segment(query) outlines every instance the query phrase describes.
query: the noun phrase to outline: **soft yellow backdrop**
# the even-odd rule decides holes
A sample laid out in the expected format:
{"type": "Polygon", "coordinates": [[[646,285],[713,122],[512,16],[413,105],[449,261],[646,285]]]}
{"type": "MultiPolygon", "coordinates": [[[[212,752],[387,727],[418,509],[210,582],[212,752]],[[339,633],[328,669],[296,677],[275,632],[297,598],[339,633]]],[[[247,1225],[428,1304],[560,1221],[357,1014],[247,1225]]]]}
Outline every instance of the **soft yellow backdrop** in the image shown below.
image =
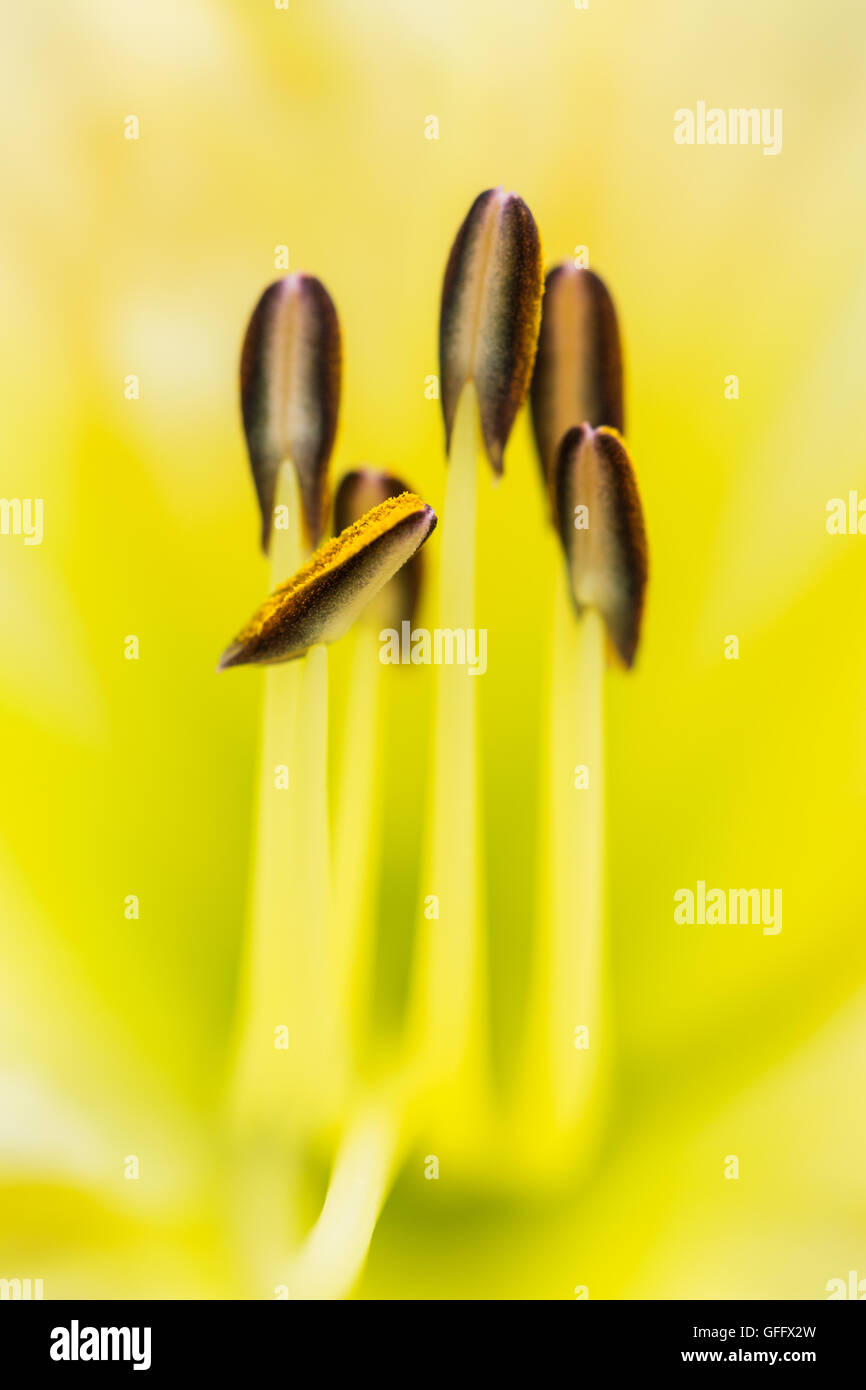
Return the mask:
{"type": "MultiPolygon", "coordinates": [[[[78,0],[7,4],[0,69],[4,174],[2,496],[45,499],[43,546],[0,536],[0,738],[4,791],[0,808],[0,1277],[44,1277],[47,1296],[261,1296],[240,1281],[218,1212],[224,1189],[220,1107],[246,901],[261,683],[256,672],[213,674],[218,652],[264,594],[267,580],[239,421],[237,367],[243,325],[285,242],[292,267],[320,274],[339,306],[346,370],[334,473],[365,459],[395,469],[437,507],[444,484],[440,408],[423,391],[436,366],[440,275],[453,234],[476,192],[498,182],[522,193],[539,222],[549,263],[585,244],[618,304],[627,355],[627,434],[641,482],[651,547],[651,590],[637,671],[609,677],[609,965],[618,1047],[610,1126],[595,1170],[555,1196],[500,1181],[511,1162],[491,1144],[486,1179],[423,1181],[423,1135],[381,1219],[361,1291],[369,1296],[570,1297],[580,1284],[594,1297],[825,1297],[826,1281],[866,1267],[866,877],[866,651],[862,621],[866,538],[827,535],[825,502],[863,488],[866,159],[866,12],[851,0],[732,0],[728,3],[534,0],[292,0],[284,13],[265,0],[78,0]],[[783,932],[674,925],[673,892],[696,883],[783,889],[783,932]],[[783,152],[675,145],[673,112],[697,104],[783,108],[783,152]],[[124,1181],[125,1155],[141,1156],[141,1180],[124,1181]],[[124,897],[140,895],[141,919],[124,920],[124,897]],[[126,635],[139,636],[140,661],[123,660],[126,635]],[[726,635],[739,636],[739,661],[722,659],[726,635]],[[124,399],[127,375],[140,377],[140,400],[124,399]],[[739,1156],[740,1180],[723,1178],[728,1154],[739,1156]],[[740,400],[724,399],[727,375],[739,376],[740,400]],[[140,139],[123,138],[129,114],[140,118],[140,139]]],[[[525,977],[548,602],[543,507],[527,418],[520,417],[506,455],[505,480],[481,505],[479,620],[492,634],[481,696],[493,1009],[498,1074],[509,1075],[525,977]]],[[[390,789],[381,1008],[387,1021],[404,972],[422,802],[409,763],[428,732],[430,682],[423,672],[397,733],[390,789]]]]}

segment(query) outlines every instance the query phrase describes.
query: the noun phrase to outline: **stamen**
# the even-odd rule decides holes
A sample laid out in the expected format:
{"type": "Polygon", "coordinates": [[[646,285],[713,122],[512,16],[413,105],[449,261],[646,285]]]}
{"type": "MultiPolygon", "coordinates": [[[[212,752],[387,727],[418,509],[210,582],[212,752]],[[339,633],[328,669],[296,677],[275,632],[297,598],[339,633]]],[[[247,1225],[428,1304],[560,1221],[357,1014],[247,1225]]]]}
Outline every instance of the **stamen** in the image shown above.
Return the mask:
{"type": "Polygon", "coordinates": [[[269,551],[279,469],[288,461],[296,470],[302,503],[304,539],[309,549],[318,544],[325,529],[328,502],[327,467],[335,438],[341,383],[341,347],[339,323],[334,305],[323,283],[313,276],[296,272],[272,284],[263,292],[247,328],[241,359],[241,394],[244,429],[262,517],[262,546],[269,551]]]}
{"type": "Polygon", "coordinates": [[[568,429],[585,421],[594,426],[609,426],[622,433],[624,428],[622,353],[615,309],[605,284],[596,273],[566,261],[549,270],[546,278],[537,355],[531,385],[531,410],[534,431],[545,482],[549,486],[561,440],[568,429]]]}
{"type": "MultiPolygon", "coordinates": [[[[397,497],[407,491],[406,485],[399,479],[386,471],[365,467],[348,472],[342,479],[336,491],[334,505],[334,529],[337,534],[357,521],[368,511],[387,499],[397,497]]],[[[421,587],[423,570],[423,557],[420,548],[384,587],[371,605],[371,619],[381,627],[397,628],[403,620],[413,621],[421,587]]]]}
{"type": "Polygon", "coordinates": [[[503,473],[503,451],[518,411],[527,394],[535,356],[541,311],[542,277],[541,244],[537,226],[526,204],[515,194],[496,187],[479,195],[461,226],[450,253],[443,285],[440,324],[440,367],[447,450],[449,454],[458,401],[467,381],[475,382],[485,450],[495,473],[503,473]]]}
{"type": "Polygon", "coordinates": [[[633,467],[622,441],[614,430],[583,425],[567,432],[560,446],[553,480],[555,515],[569,571],[573,603],[579,616],[586,607],[596,607],[604,619],[610,640],[626,668],[632,666],[637,651],[648,571],[647,544],[642,509],[633,467]]]}
{"type": "Polygon", "coordinates": [[[331,643],[343,635],[366,605],[429,536],[437,523],[435,512],[414,494],[404,493],[377,506],[333,540],[325,543],[299,571],[282,585],[257,610],[220,659],[219,669],[246,664],[270,664],[295,659],[319,643],[331,643]]]}

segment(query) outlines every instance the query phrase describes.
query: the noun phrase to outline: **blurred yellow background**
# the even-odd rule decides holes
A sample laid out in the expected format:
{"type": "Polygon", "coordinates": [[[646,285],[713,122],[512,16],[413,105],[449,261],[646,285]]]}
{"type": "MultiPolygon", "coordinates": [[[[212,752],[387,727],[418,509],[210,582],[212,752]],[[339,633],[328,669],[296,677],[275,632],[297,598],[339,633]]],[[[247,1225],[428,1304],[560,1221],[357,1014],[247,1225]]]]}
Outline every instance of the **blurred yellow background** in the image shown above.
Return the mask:
{"type": "MultiPolygon", "coordinates": [[[[626,432],[642,489],[652,559],[647,619],[636,672],[608,677],[608,958],[618,1046],[609,1124],[595,1168],[563,1193],[499,1180],[512,1165],[495,1142],[471,1183],[449,1173],[425,1183],[421,1135],[379,1223],[360,1293],[374,1297],[602,1297],[825,1297],[826,1281],[866,1267],[866,895],[862,847],[866,794],[866,647],[861,636],[866,538],[827,535],[825,503],[865,484],[862,374],[866,331],[866,11],[847,0],[733,0],[725,6],[573,0],[292,0],[283,12],[266,0],[41,1],[4,7],[0,91],[4,172],[2,496],[45,499],[44,544],[0,535],[3,643],[0,673],[0,1277],[44,1277],[46,1296],[268,1297],[240,1279],[220,1212],[226,1186],[221,1106],[247,897],[261,683],[256,671],[215,676],[216,657],[268,587],[239,417],[237,371],[242,330],[281,247],[329,286],[342,322],[346,370],[333,476],[364,460],[395,470],[437,508],[445,485],[441,417],[424,379],[436,371],[440,280],[453,235],[476,193],[499,182],[523,195],[540,225],[548,265],[583,245],[617,301],[627,360],[626,432]],[[696,883],[783,889],[784,928],[675,926],[673,893],[696,883]],[[783,109],[783,150],[676,145],[673,112],[696,104],[783,109]],[[141,1180],[123,1179],[128,1154],[141,1156],[141,1180]],[[140,920],[125,920],[126,895],[140,896],[140,920]],[[739,661],[723,659],[727,635],[739,636],[739,661]],[[132,633],[141,659],[123,659],[132,633]]],[[[527,414],[506,449],[505,479],[481,498],[478,619],[491,633],[481,703],[491,992],[497,1076],[509,1076],[524,998],[552,559],[527,414]]],[[[424,808],[415,759],[429,732],[431,675],[422,669],[392,734],[378,1000],[386,1039],[408,962],[424,808]]],[[[334,727],[339,728],[342,653],[333,653],[334,727]]]]}

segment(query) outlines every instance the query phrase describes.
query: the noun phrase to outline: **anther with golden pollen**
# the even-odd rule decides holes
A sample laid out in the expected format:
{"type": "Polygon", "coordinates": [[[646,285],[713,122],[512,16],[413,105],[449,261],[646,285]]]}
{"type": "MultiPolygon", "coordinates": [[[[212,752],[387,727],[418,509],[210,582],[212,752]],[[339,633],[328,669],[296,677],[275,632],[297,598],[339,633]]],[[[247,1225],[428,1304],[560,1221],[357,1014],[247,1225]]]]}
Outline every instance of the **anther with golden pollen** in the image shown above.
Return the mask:
{"type": "Polygon", "coordinates": [[[317,545],[324,534],[328,503],[327,467],[335,438],[341,382],[341,338],[335,306],[322,282],[310,274],[293,273],[267,287],[254,310],[246,332],[241,358],[241,398],[244,429],[262,518],[262,542],[265,552],[269,549],[279,469],[290,461],[296,470],[301,501],[304,539],[309,549],[317,545]]]}
{"type": "Polygon", "coordinates": [[[634,471],[624,444],[615,430],[584,425],[568,431],[560,446],[553,480],[555,513],[569,573],[573,602],[579,616],[587,606],[600,611],[612,644],[625,667],[632,667],[638,645],[648,571],[647,544],[642,508],[634,471]]]}
{"type": "MultiPolygon", "coordinates": [[[[389,472],[369,467],[361,467],[345,474],[336,489],[334,503],[334,534],[343,531],[374,507],[409,490],[404,482],[389,472]]],[[[423,569],[423,558],[420,548],[383,588],[373,604],[375,620],[383,627],[398,627],[403,620],[413,622],[421,588],[423,569]]]]}
{"type": "Polygon", "coordinates": [[[220,659],[219,669],[246,664],[271,664],[295,659],[317,644],[333,642],[345,634],[363,608],[426,541],[438,522],[434,511],[416,495],[406,492],[379,504],[335,538],[320,547],[303,567],[281,585],[260,607],[220,659]]]}

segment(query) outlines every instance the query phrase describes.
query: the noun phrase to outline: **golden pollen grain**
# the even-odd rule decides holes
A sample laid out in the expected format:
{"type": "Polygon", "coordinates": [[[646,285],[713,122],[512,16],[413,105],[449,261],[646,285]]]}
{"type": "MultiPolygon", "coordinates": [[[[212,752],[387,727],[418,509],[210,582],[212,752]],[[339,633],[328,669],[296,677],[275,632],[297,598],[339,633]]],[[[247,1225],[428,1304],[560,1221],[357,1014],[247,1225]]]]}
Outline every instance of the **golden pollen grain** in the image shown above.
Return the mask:
{"type": "Polygon", "coordinates": [[[417,496],[407,492],[379,504],[335,538],[320,547],[306,564],[268,597],[222,656],[219,669],[245,664],[268,664],[295,659],[317,644],[333,642],[344,634],[364,607],[430,535],[438,522],[434,511],[417,496]]]}
{"type": "MultiPolygon", "coordinates": [[[[344,474],[335,493],[334,504],[334,530],[337,535],[358,520],[368,511],[382,502],[408,491],[406,485],[396,476],[384,470],[362,467],[344,474]]],[[[420,548],[382,589],[370,609],[371,618],[382,627],[398,627],[403,620],[413,621],[419,598],[423,572],[423,557],[420,548]]]]}

